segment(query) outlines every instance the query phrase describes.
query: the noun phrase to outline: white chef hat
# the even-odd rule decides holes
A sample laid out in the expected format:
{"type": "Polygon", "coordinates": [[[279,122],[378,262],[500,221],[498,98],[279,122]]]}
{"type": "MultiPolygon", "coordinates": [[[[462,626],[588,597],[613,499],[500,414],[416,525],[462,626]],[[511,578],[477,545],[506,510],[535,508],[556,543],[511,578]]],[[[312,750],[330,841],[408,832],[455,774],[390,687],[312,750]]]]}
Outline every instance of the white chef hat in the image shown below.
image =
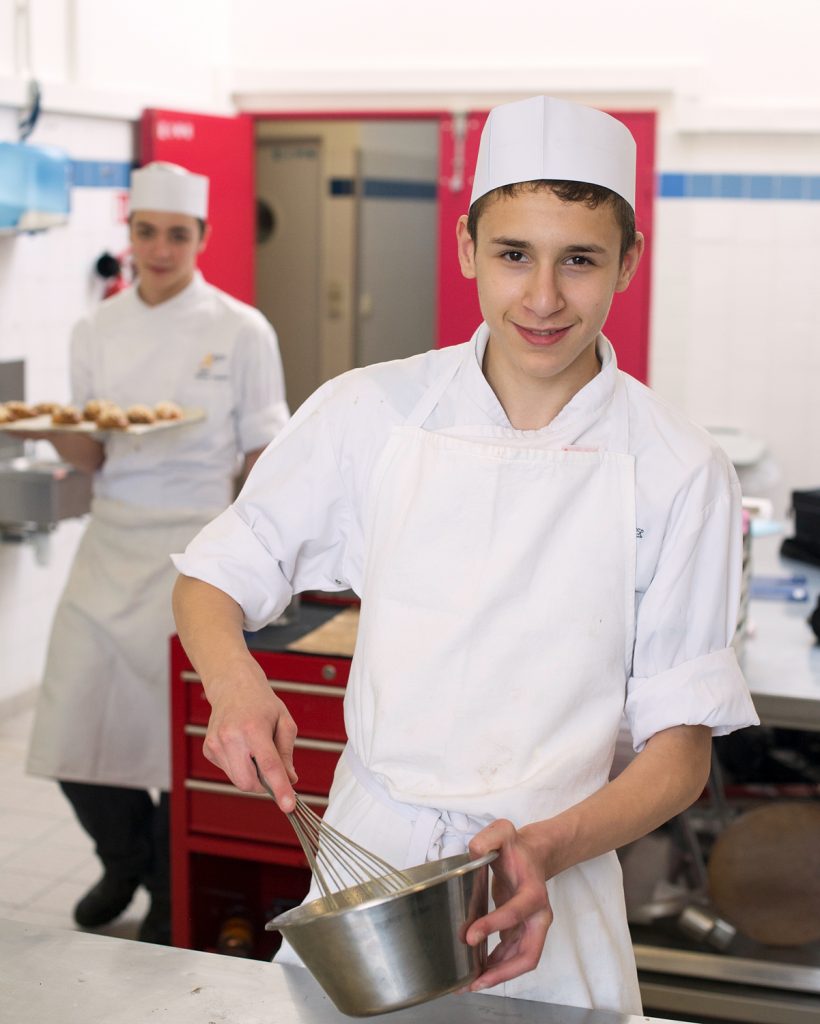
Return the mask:
{"type": "Polygon", "coordinates": [[[634,209],[636,144],[629,130],[617,119],[599,110],[572,102],[543,96],[501,105],[492,109],[482,131],[470,205],[483,195],[503,185],[542,179],[577,181],[603,186],[623,197],[634,209]]]}
{"type": "Polygon", "coordinates": [[[149,210],[184,214],[203,220],[207,219],[209,178],[193,173],[176,164],[156,161],[131,173],[130,210],[149,210]]]}

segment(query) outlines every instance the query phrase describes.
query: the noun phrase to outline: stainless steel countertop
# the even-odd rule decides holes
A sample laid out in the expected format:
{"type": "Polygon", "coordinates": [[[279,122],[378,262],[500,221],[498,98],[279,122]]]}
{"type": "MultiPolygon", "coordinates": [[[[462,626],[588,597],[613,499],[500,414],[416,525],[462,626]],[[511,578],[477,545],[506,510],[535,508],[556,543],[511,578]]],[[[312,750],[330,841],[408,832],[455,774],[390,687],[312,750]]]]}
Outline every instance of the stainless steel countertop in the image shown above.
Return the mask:
{"type": "MultiPolygon", "coordinates": [[[[135,942],[87,933],[37,927],[0,919],[0,1021],[18,1024],[218,1024],[339,1024],[352,1019],[339,1014],[306,969],[135,942]]],[[[413,1008],[368,1019],[396,1024],[650,1024],[661,1020],[476,994],[447,997],[413,1008]]]]}
{"type": "Polygon", "coordinates": [[[754,599],[750,601],[748,619],[752,632],[746,639],[741,664],[762,724],[790,728],[820,731],[820,646],[806,621],[815,607],[820,586],[820,569],[806,563],[779,557],[779,548],[783,537],[755,538],[752,548],[752,573],[763,575],[805,575],[810,601],[800,602],[754,599]]]}

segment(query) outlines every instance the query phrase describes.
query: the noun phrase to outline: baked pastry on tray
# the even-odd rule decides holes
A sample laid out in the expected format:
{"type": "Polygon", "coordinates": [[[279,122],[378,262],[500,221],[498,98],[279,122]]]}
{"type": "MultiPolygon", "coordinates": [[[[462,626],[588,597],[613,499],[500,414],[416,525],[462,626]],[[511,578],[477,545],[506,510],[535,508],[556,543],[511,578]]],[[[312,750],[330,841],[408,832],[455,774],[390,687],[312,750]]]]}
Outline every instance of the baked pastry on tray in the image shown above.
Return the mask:
{"type": "Polygon", "coordinates": [[[158,420],[174,420],[183,418],[183,410],[178,404],[172,401],[159,401],[154,407],[154,411],[158,420]]]}
{"type": "Polygon", "coordinates": [[[130,423],[135,424],[150,424],[155,422],[157,417],[154,411],[150,406],[143,404],[135,404],[126,409],[126,415],[130,423]]]}
{"type": "Polygon", "coordinates": [[[96,419],[96,423],[99,428],[108,430],[113,429],[126,429],[129,425],[129,421],[125,413],[119,406],[112,404],[106,404],[100,411],[96,419]]]}
{"type": "Polygon", "coordinates": [[[79,409],[71,405],[60,406],[58,405],[52,409],[51,414],[52,423],[56,425],[76,425],[82,422],[83,417],[79,409]]]}

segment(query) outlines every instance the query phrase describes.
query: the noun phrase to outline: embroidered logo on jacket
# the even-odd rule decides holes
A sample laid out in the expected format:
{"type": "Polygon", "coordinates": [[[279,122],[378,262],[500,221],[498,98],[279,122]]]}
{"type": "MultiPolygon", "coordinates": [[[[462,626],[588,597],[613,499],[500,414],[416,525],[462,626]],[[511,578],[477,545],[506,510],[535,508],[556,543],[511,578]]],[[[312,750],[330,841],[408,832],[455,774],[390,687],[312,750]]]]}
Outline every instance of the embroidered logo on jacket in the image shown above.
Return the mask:
{"type": "Polygon", "coordinates": [[[194,377],[199,380],[228,380],[227,363],[227,355],[219,353],[208,353],[201,359],[194,377]]]}

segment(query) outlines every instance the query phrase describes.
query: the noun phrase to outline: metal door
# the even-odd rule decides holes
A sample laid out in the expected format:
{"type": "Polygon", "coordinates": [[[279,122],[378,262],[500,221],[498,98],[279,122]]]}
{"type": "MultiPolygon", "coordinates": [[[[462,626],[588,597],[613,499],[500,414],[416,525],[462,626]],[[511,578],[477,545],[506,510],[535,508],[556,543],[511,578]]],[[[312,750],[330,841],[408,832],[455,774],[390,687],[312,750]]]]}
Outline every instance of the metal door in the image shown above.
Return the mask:
{"type": "Polygon", "coordinates": [[[256,259],[256,294],[258,307],[276,328],[282,355],[288,401],[293,411],[320,385],[320,326],[321,236],[320,172],[321,140],[317,138],[283,139],[259,142],[256,149],[257,232],[256,259]]]}

